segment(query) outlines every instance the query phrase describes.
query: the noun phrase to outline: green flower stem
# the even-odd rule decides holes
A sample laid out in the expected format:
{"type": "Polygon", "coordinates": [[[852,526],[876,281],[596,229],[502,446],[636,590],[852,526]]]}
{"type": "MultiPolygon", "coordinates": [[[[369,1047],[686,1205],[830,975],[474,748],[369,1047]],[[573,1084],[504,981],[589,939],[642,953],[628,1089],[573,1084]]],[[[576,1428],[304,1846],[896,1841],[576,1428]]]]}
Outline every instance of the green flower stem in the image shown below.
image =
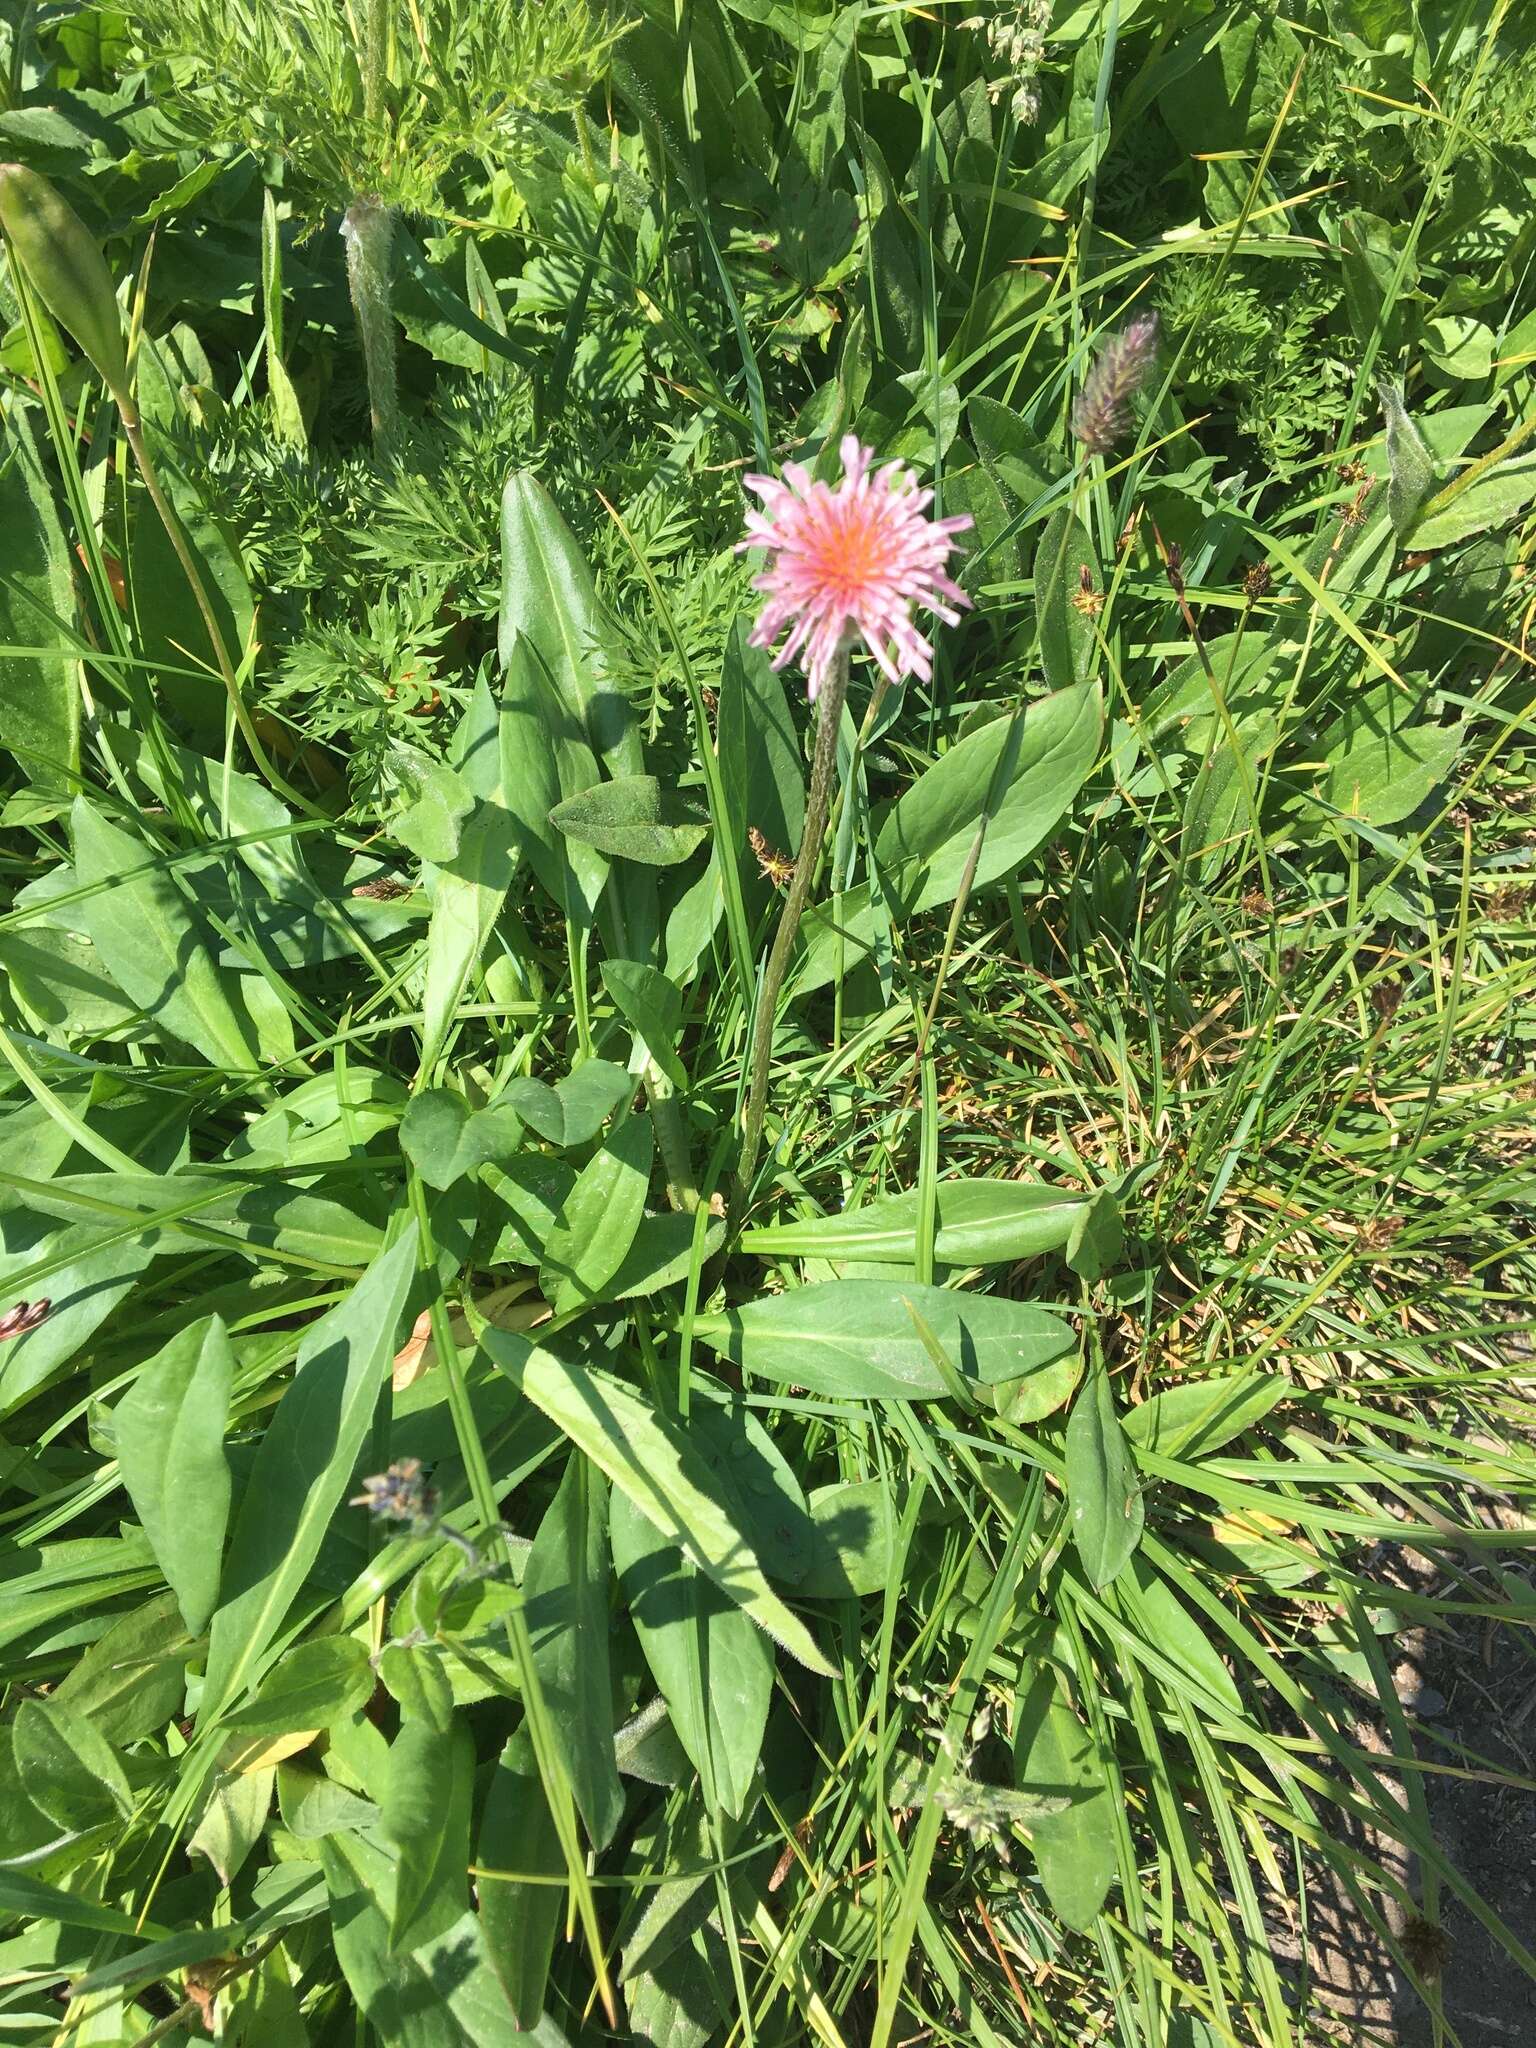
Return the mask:
{"type": "Polygon", "coordinates": [[[383,112],[389,45],[387,0],[366,0],[364,17],[361,61],[364,89],[364,117],[369,129],[377,129],[383,112]]]}
{"type": "Polygon", "coordinates": [[[778,1001],[825,837],[841,719],[849,682],[849,654],[842,651],[823,683],[811,782],[799,853],[757,1000],[741,1152],[736,1175],[736,1221],[739,1228],[761,1142],[778,1001]]]}
{"type": "MultiPolygon", "coordinates": [[[[842,893],[846,882],[842,858],[842,813],[859,788],[865,753],[891,684],[884,671],[878,671],[864,718],[856,731],[846,785],[840,792],[831,816],[834,851],[832,878],[832,894],[834,899],[842,893]]],[[[834,981],[833,1046],[840,1048],[843,1040],[844,940],[840,929],[837,944],[837,969],[834,981]]]]}
{"type": "Polygon", "coordinates": [[[700,1197],[683,1118],[673,1084],[653,1060],[648,1059],[644,1071],[644,1083],[666,1180],[666,1193],[669,1204],[675,1210],[690,1214],[699,1207],[700,1197]]]}
{"type": "Polygon", "coordinates": [[[347,209],[342,231],[346,243],[349,290],[363,348],[369,393],[371,422],[376,450],[383,455],[393,454],[398,435],[399,415],[390,265],[395,221],[394,210],[376,198],[359,195],[347,209]]]}

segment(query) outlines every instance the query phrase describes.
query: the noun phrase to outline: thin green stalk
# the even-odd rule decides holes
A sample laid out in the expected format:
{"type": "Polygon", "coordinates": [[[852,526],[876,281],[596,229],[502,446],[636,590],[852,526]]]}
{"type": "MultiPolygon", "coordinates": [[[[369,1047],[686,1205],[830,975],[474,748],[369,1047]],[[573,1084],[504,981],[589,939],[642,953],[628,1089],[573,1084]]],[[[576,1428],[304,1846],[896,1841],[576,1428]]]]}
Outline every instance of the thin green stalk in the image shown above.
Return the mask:
{"type": "Polygon", "coordinates": [[[817,865],[827,825],[840,722],[849,681],[849,655],[844,649],[833,663],[822,689],[813,770],[800,849],[770,956],[759,990],[750,1063],[750,1076],[743,1126],[743,1142],[736,1178],[736,1223],[739,1228],[761,1142],[778,999],[817,865]]]}
{"type": "Polygon", "coordinates": [[[119,410],[124,432],[146,490],[172,544],[206,630],[228,697],[231,711],[255,763],[272,789],[316,819],[325,815],[288,783],[274,766],[254,726],[244,700],[235,667],[227,647],[205,583],[178,518],[163,491],[136,412],[119,397],[119,410]]]}

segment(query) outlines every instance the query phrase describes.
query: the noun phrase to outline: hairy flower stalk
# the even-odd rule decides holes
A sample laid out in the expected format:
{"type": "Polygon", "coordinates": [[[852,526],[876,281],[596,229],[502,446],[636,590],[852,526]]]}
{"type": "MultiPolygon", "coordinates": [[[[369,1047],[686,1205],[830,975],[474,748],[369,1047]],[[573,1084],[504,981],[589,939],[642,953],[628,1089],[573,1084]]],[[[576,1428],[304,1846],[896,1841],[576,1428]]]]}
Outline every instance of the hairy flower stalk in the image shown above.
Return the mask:
{"type": "Polygon", "coordinates": [[[346,246],[349,291],[363,347],[370,405],[370,417],[375,446],[384,456],[393,452],[399,425],[397,372],[390,269],[395,223],[394,211],[374,198],[357,198],[347,210],[341,230],[346,246]]]}
{"type": "Polygon", "coordinates": [[[767,599],[750,638],[754,646],[769,648],[784,634],[773,668],[799,658],[820,717],[800,848],[758,995],[737,1184],[742,1195],[749,1188],[761,1141],[778,1000],[825,836],[852,650],[862,644],[890,684],[912,673],[931,681],[934,649],[912,620],[917,603],[951,625],[971,602],[946,572],[956,535],[972,525],[968,515],[934,520],[925,515],[933,497],[899,461],[872,471],[873,453],[850,434],[839,444],[844,476],[836,488],[813,480],[801,464],[785,464],[784,481],[752,474],[745,483],[764,503],[747,514],[747,536],[737,551],[764,548],[771,560],[753,584],[767,599]]]}
{"type": "Polygon", "coordinates": [[[1109,454],[1131,426],[1131,403],[1147,382],[1155,363],[1158,339],[1158,321],[1155,312],[1141,314],[1103,348],[1072,408],[1072,433],[1089,454],[1109,454]]]}

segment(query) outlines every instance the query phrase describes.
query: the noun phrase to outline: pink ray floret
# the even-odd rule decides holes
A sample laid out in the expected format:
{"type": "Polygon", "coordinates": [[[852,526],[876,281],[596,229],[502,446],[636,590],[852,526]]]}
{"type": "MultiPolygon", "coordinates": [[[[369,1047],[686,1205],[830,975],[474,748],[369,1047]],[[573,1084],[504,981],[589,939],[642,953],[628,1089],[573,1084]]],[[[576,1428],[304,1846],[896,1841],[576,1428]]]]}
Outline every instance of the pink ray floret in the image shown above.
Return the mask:
{"type": "Polygon", "coordinates": [[[839,444],[844,476],[836,487],[814,480],[800,463],[785,463],[782,480],[749,474],[744,484],[762,500],[763,509],[747,513],[747,536],[737,550],[768,549],[771,563],[753,584],[767,598],[751,636],[751,645],[768,649],[789,629],[772,665],[777,670],[799,657],[813,702],[839,654],[861,640],[891,683],[910,673],[930,681],[934,650],[912,620],[917,603],[951,625],[972,602],[945,571],[955,535],[972,526],[968,515],[933,520],[925,515],[933,497],[898,460],[872,471],[873,453],[850,434],[839,444]]]}

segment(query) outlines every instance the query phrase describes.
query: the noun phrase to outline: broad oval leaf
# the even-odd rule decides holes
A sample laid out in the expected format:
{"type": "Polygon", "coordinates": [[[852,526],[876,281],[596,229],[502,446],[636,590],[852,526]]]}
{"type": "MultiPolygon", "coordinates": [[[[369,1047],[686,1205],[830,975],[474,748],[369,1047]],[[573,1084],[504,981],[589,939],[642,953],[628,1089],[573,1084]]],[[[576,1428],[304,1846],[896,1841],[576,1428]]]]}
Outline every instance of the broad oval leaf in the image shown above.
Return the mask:
{"type": "Polygon", "coordinates": [[[98,891],[73,908],[116,984],[171,1037],[190,1046],[210,1064],[235,1073],[249,1073],[261,1064],[250,1016],[240,996],[237,977],[219,964],[214,936],[145,841],[111,823],[82,796],[71,809],[76,875],[81,885],[95,885],[98,891]]]}
{"type": "Polygon", "coordinates": [[[908,1283],[848,1278],[800,1288],[696,1320],[695,1329],[718,1352],[761,1377],[834,1398],[924,1400],[945,1398],[952,1390],[930,1354],[921,1325],[925,1323],[962,1379],[994,1386],[1039,1373],[1061,1389],[1050,1406],[1067,1397],[1076,1375],[1077,1339],[1071,1327],[1047,1310],[1001,1298],[908,1283]]]}
{"type": "Polygon", "coordinates": [[[1501,462],[1458,490],[1454,484],[1429,501],[1418,521],[1410,529],[1406,538],[1414,549],[1437,549],[1455,545],[1477,534],[1504,525],[1523,513],[1536,495],[1536,455],[1527,455],[1501,462]]]}
{"type": "Polygon", "coordinates": [[[375,1680],[365,1647],[352,1636],[327,1636],[300,1643],[278,1660],[249,1701],[223,1718],[222,1727],[232,1735],[268,1737],[324,1727],[359,1710],[373,1695],[375,1680]]]}
{"type": "Polygon", "coordinates": [[[567,838],[589,846],[612,858],[626,858],[650,866],[669,866],[685,861],[709,834],[709,819],[679,793],[648,775],[633,775],[600,783],[561,802],[550,811],[550,822],[567,838]]]}
{"type": "Polygon", "coordinates": [[[111,1744],[85,1715],[52,1699],[28,1698],[18,1705],[11,1733],[17,1769],[28,1798],[60,1828],[73,1832],[132,1815],[134,1802],[126,1774],[111,1744]]]}
{"type": "Polygon", "coordinates": [[[809,1503],[813,1537],[812,1558],[796,1589],[803,1594],[820,1598],[861,1597],[879,1592],[888,1582],[895,1559],[900,1514],[885,1480],[878,1479],[830,1484],[814,1490],[809,1503]]]}
{"type": "MultiPolygon", "coordinates": [[[[429,1088],[413,1097],[400,1124],[400,1147],[429,1186],[444,1191],[485,1163],[508,1159],[517,1151],[522,1135],[519,1117],[512,1104],[473,1111],[461,1096],[449,1088],[429,1088]]],[[[526,1083],[531,1088],[544,1084],[526,1083]]]]}
{"type": "Polygon", "coordinates": [[[552,1085],[524,1076],[514,1077],[502,1090],[493,1107],[511,1107],[538,1135],[559,1146],[581,1146],[594,1137],[614,1110],[634,1091],[634,1081],[624,1068],[603,1059],[588,1059],[552,1085]]]}
{"type": "Polygon", "coordinates": [[[1385,682],[1369,690],[1355,693],[1324,736],[1320,756],[1325,764],[1320,789],[1325,800],[1345,815],[1379,827],[1394,824],[1409,816],[1451,772],[1463,741],[1461,723],[1443,724],[1433,719],[1417,696],[1385,682]]]}
{"type": "Polygon", "coordinates": [[[197,1828],[188,1841],[187,1854],[205,1856],[225,1887],[231,1883],[249,1857],[266,1828],[272,1801],[276,1767],[246,1769],[216,1779],[197,1828]]]}
{"type": "Polygon", "coordinates": [[[179,1624],[179,1609],[174,1593],[167,1589],[124,1615],[95,1640],[50,1696],[54,1701],[84,1715],[113,1743],[126,1744],[158,1732],[181,1710],[186,1688],[185,1670],[196,1644],[179,1624]]]}

